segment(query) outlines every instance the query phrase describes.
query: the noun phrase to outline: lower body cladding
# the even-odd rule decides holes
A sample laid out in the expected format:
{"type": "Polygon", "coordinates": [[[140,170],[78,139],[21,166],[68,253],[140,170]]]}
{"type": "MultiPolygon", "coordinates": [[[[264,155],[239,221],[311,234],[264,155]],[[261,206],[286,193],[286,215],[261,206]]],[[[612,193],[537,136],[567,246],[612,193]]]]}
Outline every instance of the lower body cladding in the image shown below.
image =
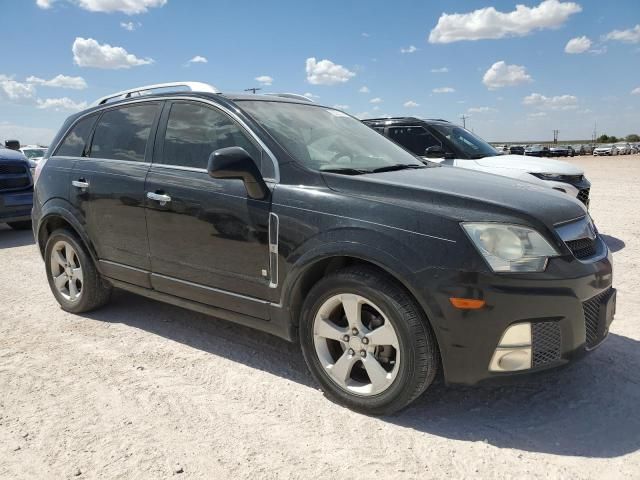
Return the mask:
{"type": "Polygon", "coordinates": [[[606,337],[615,312],[616,292],[612,285],[612,267],[610,254],[593,264],[560,257],[550,260],[546,273],[505,275],[453,272],[450,277],[440,274],[438,284],[430,290],[436,293],[430,306],[433,311],[431,321],[438,340],[447,384],[471,384],[548,369],[566,364],[598,346],[606,337]],[[466,298],[483,299],[484,307],[476,309],[460,309],[452,305],[450,298],[466,298]],[[574,275],[566,274],[574,270],[574,275]]]}

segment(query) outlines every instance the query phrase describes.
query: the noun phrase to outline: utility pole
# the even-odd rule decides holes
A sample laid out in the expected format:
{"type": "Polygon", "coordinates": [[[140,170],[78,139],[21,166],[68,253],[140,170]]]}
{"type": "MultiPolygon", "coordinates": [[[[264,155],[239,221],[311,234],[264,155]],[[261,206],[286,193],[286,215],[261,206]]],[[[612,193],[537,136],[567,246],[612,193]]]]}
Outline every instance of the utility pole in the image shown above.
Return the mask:
{"type": "Polygon", "coordinates": [[[557,130],[553,130],[554,139],[553,142],[555,144],[557,144],[558,140],[558,138],[559,130],[555,129],[557,130]]]}
{"type": "Polygon", "coordinates": [[[463,114],[460,118],[462,119],[463,123],[463,128],[467,129],[466,128],[466,120],[468,117],[463,114]]]}
{"type": "Polygon", "coordinates": [[[262,90],[262,88],[253,87],[255,88],[248,88],[243,90],[247,92],[251,91],[254,95],[257,91],[262,90]]]}

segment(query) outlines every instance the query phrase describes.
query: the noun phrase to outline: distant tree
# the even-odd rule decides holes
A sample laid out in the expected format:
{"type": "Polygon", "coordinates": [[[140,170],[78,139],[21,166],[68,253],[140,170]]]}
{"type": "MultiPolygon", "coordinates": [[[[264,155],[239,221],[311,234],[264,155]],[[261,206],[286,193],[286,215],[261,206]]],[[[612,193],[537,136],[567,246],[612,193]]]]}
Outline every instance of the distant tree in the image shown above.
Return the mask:
{"type": "Polygon", "coordinates": [[[640,142],[640,135],[636,134],[630,134],[626,136],[626,141],[629,142],[640,142]]]}
{"type": "Polygon", "coordinates": [[[608,143],[610,142],[610,138],[608,135],[604,134],[597,138],[597,142],[600,143],[608,143]]]}

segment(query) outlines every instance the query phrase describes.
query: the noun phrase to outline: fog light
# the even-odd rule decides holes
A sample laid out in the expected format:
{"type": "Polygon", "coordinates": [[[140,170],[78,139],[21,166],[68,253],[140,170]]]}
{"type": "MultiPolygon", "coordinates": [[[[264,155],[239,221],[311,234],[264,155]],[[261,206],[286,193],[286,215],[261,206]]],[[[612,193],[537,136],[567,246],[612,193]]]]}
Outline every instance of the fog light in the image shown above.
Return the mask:
{"type": "Polygon", "coordinates": [[[504,333],[494,353],[489,366],[489,371],[504,372],[523,370],[531,368],[532,360],[532,348],[531,323],[520,323],[510,326],[504,333]]]}

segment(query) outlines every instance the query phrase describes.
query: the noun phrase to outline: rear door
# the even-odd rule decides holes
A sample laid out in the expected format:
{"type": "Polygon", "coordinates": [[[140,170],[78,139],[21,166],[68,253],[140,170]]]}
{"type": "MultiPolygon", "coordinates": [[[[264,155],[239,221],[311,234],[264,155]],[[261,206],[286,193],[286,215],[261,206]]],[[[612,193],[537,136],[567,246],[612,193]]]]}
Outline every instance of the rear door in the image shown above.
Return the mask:
{"type": "Polygon", "coordinates": [[[99,257],[101,270],[108,276],[127,282],[150,287],[149,278],[150,263],[144,207],[145,203],[144,181],[150,166],[155,132],[161,108],[161,102],[142,102],[111,108],[102,113],[95,126],[88,155],[78,160],[73,167],[70,197],[83,217],[86,229],[99,257]]]}
{"type": "Polygon", "coordinates": [[[167,103],[163,113],[156,144],[156,153],[146,181],[148,226],[153,289],[260,318],[268,318],[265,299],[269,298],[269,239],[270,201],[249,199],[242,180],[210,178],[206,170],[209,155],[216,149],[233,146],[241,146],[260,164],[263,152],[246,131],[228,115],[210,104],[181,100],[167,103]]]}

